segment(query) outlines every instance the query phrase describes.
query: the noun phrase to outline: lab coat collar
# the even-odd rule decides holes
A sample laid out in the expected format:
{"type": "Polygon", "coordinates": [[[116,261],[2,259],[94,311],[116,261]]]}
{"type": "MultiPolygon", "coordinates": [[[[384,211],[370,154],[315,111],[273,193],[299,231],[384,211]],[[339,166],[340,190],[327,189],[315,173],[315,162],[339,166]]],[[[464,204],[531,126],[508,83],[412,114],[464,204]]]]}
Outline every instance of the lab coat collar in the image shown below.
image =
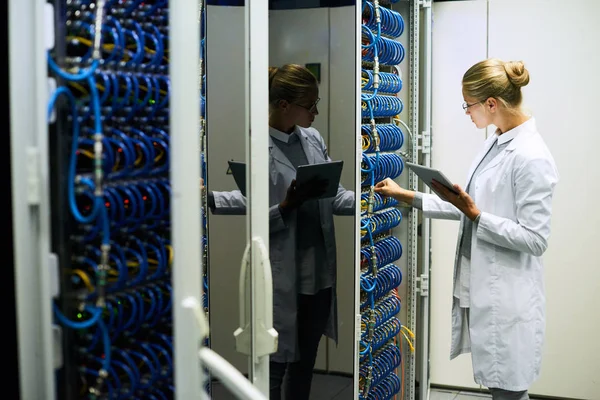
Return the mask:
{"type": "Polygon", "coordinates": [[[508,143],[505,149],[497,155],[482,169],[482,173],[494,167],[500,163],[507,153],[509,153],[516,149],[519,143],[524,140],[536,131],[535,120],[532,118],[518,126],[506,132],[498,137],[498,146],[504,143],[508,143]]]}
{"type": "MultiPolygon", "coordinates": [[[[280,140],[287,143],[289,139],[289,135],[283,132],[277,130],[269,126],[269,148],[270,156],[275,160],[281,164],[284,165],[294,171],[296,170],[289,160],[282,151],[278,147],[274,145],[273,138],[280,140]]],[[[294,134],[298,131],[297,126],[293,134],[294,134]]]]}
{"type": "Polygon", "coordinates": [[[285,143],[289,143],[292,139],[292,137],[297,135],[298,129],[297,125],[291,135],[271,127],[269,127],[269,132],[270,136],[280,141],[285,143]]]}
{"type": "MultiPolygon", "coordinates": [[[[498,146],[509,142],[516,138],[519,133],[529,131],[536,131],[535,119],[532,117],[527,120],[527,121],[500,135],[499,134],[499,130],[496,130],[495,134],[498,138],[498,146]]],[[[511,143],[511,147],[515,147],[513,143],[511,143]]]]}
{"type": "Polygon", "coordinates": [[[482,171],[482,172],[496,166],[503,158],[506,153],[514,150],[517,146],[520,140],[529,135],[529,133],[537,131],[535,123],[535,119],[532,116],[530,119],[518,126],[508,131],[501,135],[498,135],[498,131],[487,139],[483,148],[479,153],[471,167],[467,177],[467,187],[470,185],[471,179],[477,167],[485,156],[489,151],[491,147],[495,145],[496,141],[500,145],[510,142],[503,151],[502,151],[493,159],[487,165],[482,171]]]}

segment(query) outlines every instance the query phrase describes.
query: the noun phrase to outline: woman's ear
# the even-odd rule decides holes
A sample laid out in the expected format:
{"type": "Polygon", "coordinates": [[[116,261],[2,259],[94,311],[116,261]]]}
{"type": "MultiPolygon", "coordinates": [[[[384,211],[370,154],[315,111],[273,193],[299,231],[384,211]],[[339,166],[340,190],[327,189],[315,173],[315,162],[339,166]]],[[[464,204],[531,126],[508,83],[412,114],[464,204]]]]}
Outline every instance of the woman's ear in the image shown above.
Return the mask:
{"type": "Polygon", "coordinates": [[[485,103],[485,108],[492,113],[497,111],[498,107],[498,103],[496,99],[492,97],[491,97],[487,99],[485,103]]]}
{"type": "Polygon", "coordinates": [[[276,107],[282,111],[287,111],[290,107],[290,103],[286,100],[283,99],[279,100],[276,107]]]}

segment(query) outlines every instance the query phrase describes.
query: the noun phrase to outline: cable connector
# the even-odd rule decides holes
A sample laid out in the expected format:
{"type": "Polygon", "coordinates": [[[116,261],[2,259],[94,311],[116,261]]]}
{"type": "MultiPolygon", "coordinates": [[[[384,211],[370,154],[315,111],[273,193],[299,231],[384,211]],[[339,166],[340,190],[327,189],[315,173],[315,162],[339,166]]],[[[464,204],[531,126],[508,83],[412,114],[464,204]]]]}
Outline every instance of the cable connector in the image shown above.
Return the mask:
{"type": "Polygon", "coordinates": [[[379,2],[378,0],[374,0],[373,4],[374,4],[375,17],[375,21],[377,25],[381,24],[381,15],[379,2]]]}
{"type": "Polygon", "coordinates": [[[378,269],[377,264],[377,255],[375,250],[375,246],[371,246],[371,257],[370,257],[372,268],[372,273],[375,279],[377,276],[378,269]]]}
{"type": "Polygon", "coordinates": [[[94,195],[97,197],[102,197],[103,195],[102,182],[103,184],[102,158],[103,146],[102,142],[103,138],[103,134],[100,132],[94,133],[94,166],[95,188],[94,195]]]}
{"type": "Polygon", "coordinates": [[[374,201],[375,190],[374,192],[374,186],[370,186],[369,193],[369,195],[367,203],[367,216],[369,216],[370,217],[373,213],[375,199],[374,201]]]}
{"type": "Polygon", "coordinates": [[[375,325],[375,310],[370,308],[369,313],[368,332],[368,341],[371,343],[374,335],[375,325]]]}
{"type": "Polygon", "coordinates": [[[96,284],[97,289],[98,297],[96,301],[96,306],[104,308],[106,303],[106,292],[107,274],[109,267],[109,255],[111,246],[108,244],[103,244],[101,247],[101,260],[96,272],[97,286],[96,284]]]}
{"type": "Polygon", "coordinates": [[[374,89],[378,89],[380,81],[380,78],[379,63],[377,54],[374,58],[373,77],[373,85],[374,89]]]}
{"type": "Polygon", "coordinates": [[[101,60],[102,56],[101,51],[102,29],[104,14],[105,0],[97,0],[96,7],[96,12],[94,30],[94,40],[92,56],[93,60],[101,60]]]}
{"type": "Polygon", "coordinates": [[[96,399],[102,394],[101,389],[105,380],[108,378],[108,373],[105,369],[101,368],[98,373],[98,376],[96,380],[96,385],[89,388],[89,398],[92,399],[96,399]]]}

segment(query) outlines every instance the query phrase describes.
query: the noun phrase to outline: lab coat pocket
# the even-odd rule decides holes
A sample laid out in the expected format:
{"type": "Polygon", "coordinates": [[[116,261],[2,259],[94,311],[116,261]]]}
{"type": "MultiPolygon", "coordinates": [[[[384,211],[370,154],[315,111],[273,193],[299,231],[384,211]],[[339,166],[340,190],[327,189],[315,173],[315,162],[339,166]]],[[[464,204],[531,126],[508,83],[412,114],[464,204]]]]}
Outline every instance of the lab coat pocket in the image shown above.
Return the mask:
{"type": "Polygon", "coordinates": [[[510,267],[502,264],[499,268],[500,274],[499,278],[503,283],[499,292],[500,299],[498,315],[502,322],[511,326],[520,323],[529,323],[533,321],[536,308],[535,298],[536,294],[536,289],[534,280],[522,269],[517,266],[510,267]]]}

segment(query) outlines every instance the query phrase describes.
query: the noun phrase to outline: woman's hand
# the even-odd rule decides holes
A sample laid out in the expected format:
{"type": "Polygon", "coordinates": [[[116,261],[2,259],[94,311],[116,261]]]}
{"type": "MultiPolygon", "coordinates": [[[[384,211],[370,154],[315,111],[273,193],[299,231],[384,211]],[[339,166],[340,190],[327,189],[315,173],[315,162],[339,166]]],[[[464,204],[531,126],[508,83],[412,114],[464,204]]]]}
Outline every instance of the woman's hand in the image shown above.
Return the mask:
{"type": "Polygon", "coordinates": [[[284,212],[288,212],[293,210],[297,208],[302,204],[303,200],[298,192],[295,178],[293,179],[288,187],[285,199],[280,203],[280,209],[284,212]]]}
{"type": "Polygon", "coordinates": [[[400,195],[403,189],[395,182],[390,178],[386,178],[384,181],[378,182],[375,186],[375,192],[388,197],[395,197],[400,195]]]}
{"type": "Polygon", "coordinates": [[[283,202],[280,203],[280,208],[284,211],[290,211],[299,207],[307,200],[318,197],[324,193],[327,187],[327,181],[325,181],[315,178],[301,186],[298,186],[294,178],[287,190],[286,197],[283,202]]]}
{"type": "Polygon", "coordinates": [[[455,184],[453,187],[454,192],[437,181],[433,180],[432,185],[433,187],[442,198],[452,204],[462,212],[473,222],[481,213],[474,202],[467,192],[464,191],[459,185],[455,184]]]}
{"type": "Polygon", "coordinates": [[[412,191],[401,188],[399,185],[390,178],[386,178],[386,179],[382,181],[377,183],[374,188],[375,192],[381,195],[394,198],[399,201],[411,204],[414,198],[414,192],[412,191]]]}

